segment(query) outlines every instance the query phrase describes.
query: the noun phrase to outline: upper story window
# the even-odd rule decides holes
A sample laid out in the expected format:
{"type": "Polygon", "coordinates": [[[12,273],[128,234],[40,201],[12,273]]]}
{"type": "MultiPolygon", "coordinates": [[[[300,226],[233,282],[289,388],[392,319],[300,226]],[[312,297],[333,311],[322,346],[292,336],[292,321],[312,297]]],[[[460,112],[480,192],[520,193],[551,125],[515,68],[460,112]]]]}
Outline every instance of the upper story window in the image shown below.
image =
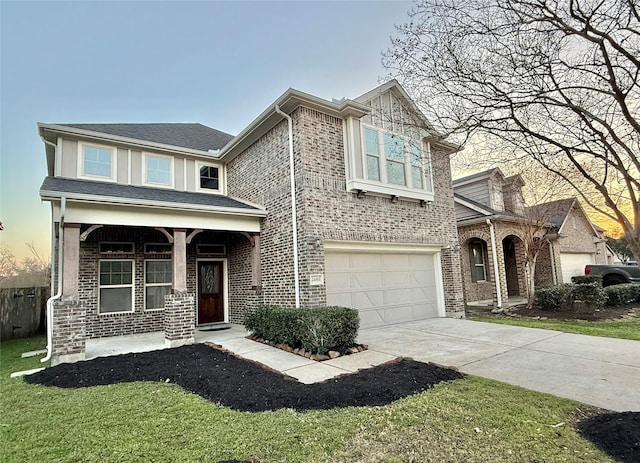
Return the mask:
{"type": "Polygon", "coordinates": [[[94,179],[98,179],[110,181],[115,181],[116,165],[116,149],[111,147],[89,144],[79,143],[79,160],[78,164],[79,170],[79,177],[94,179]]]}
{"type": "Polygon", "coordinates": [[[197,166],[198,179],[197,177],[198,187],[199,190],[208,191],[219,192],[221,191],[220,184],[220,168],[216,166],[198,163],[197,166]]]}
{"type": "Polygon", "coordinates": [[[423,155],[421,144],[402,136],[376,128],[363,126],[363,142],[366,158],[366,179],[407,188],[420,189],[425,189],[425,159],[423,155]]]}
{"type": "Polygon", "coordinates": [[[144,161],[145,183],[151,185],[164,186],[173,187],[173,158],[167,156],[155,155],[144,153],[144,161]]]}

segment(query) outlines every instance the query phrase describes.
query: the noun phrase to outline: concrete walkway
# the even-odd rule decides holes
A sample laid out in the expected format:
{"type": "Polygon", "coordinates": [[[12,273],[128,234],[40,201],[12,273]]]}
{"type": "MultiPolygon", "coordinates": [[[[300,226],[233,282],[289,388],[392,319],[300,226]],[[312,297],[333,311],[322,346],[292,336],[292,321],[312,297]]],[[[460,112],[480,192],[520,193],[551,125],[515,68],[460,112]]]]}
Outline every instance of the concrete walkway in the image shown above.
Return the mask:
{"type": "MultiPolygon", "coordinates": [[[[216,331],[196,331],[196,342],[213,342],[240,356],[260,363],[291,376],[304,383],[314,383],[387,362],[397,357],[410,357],[416,360],[457,368],[461,372],[493,379],[616,411],[640,411],[640,342],[563,333],[553,331],[454,319],[441,318],[360,331],[358,342],[370,345],[368,351],[319,363],[245,338],[248,334],[242,326],[233,325],[228,329],[216,331]]],[[[139,352],[165,348],[163,332],[89,340],[86,347],[87,358],[130,352],[139,352]]]]}
{"type": "Polygon", "coordinates": [[[369,345],[370,350],[395,356],[407,356],[419,361],[430,362],[457,368],[461,372],[493,379],[534,390],[548,393],[616,411],[640,411],[640,342],[625,340],[564,333],[553,331],[463,320],[441,318],[360,331],[359,341],[369,345]]]}

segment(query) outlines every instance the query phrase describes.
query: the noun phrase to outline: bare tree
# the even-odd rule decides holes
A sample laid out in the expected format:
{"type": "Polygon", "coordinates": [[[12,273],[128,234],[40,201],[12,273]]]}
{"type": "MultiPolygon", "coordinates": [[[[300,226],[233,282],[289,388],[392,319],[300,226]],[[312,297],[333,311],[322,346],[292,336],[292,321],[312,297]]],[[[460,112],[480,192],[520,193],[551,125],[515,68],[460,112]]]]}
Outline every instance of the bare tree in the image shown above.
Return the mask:
{"type": "Polygon", "coordinates": [[[478,135],[487,146],[494,144],[493,159],[503,163],[528,158],[571,185],[582,201],[596,211],[620,224],[634,256],[640,261],[640,29],[640,8],[635,0],[420,0],[410,13],[410,21],[398,27],[390,49],[384,54],[383,63],[410,93],[421,110],[443,134],[463,143],[478,135]]]}
{"type": "Polygon", "coordinates": [[[24,258],[19,265],[15,256],[5,244],[0,244],[0,287],[20,287],[45,286],[49,284],[50,280],[50,266],[49,261],[41,257],[35,248],[34,243],[26,243],[32,255],[24,258]]]}

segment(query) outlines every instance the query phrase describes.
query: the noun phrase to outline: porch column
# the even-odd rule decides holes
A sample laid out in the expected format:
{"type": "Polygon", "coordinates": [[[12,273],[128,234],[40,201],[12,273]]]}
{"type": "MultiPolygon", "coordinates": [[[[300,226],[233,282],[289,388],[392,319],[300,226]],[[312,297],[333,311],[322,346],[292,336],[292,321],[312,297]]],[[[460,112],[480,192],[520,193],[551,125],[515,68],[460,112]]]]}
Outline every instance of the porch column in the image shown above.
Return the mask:
{"type": "Polygon", "coordinates": [[[164,324],[165,344],[169,347],[176,347],[187,344],[195,343],[195,294],[187,292],[186,229],[174,229],[173,238],[172,256],[173,260],[172,293],[165,296],[164,324]]]}
{"type": "Polygon", "coordinates": [[[173,238],[174,239],[172,251],[173,266],[172,285],[174,292],[184,292],[187,290],[186,275],[187,271],[186,258],[186,229],[174,229],[173,238]]]}
{"type": "Polygon", "coordinates": [[[85,325],[86,321],[86,309],[79,299],[78,295],[80,250],[80,224],[69,223],[64,225],[63,234],[63,253],[62,274],[58,276],[62,281],[63,292],[62,298],[54,302],[52,327],[53,331],[52,346],[52,365],[67,362],[73,362],[85,359],[86,333],[85,325]]]}

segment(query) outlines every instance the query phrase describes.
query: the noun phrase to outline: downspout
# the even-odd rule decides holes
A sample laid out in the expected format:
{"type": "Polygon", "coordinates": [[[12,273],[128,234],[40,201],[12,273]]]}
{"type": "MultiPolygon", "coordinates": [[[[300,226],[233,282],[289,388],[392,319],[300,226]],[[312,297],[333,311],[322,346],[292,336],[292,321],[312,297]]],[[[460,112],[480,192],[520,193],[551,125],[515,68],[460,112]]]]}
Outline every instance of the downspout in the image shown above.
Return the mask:
{"type": "Polygon", "coordinates": [[[486,219],[486,223],[490,226],[490,232],[492,248],[492,255],[497,295],[497,308],[502,308],[502,302],[501,287],[499,269],[497,255],[495,233],[494,226],[490,219],[486,219]]]}
{"type": "Polygon", "coordinates": [[[558,285],[557,272],[555,258],[555,249],[552,241],[549,241],[550,255],[551,264],[552,278],[553,285],[558,285]]]}
{"type": "MultiPolygon", "coordinates": [[[[52,356],[53,347],[52,343],[53,335],[53,303],[62,296],[63,253],[64,237],[64,218],[66,211],[66,196],[61,196],[60,215],[58,230],[58,253],[57,292],[48,299],[46,305],[47,337],[47,353],[41,360],[42,363],[48,362],[52,356]]],[[[52,225],[51,252],[52,261],[51,266],[51,292],[53,292],[56,276],[56,268],[54,260],[55,254],[55,231],[53,223],[52,225]]],[[[54,151],[57,157],[57,145],[41,137],[44,143],[54,147],[54,151]]]]}
{"type": "Polygon", "coordinates": [[[300,286],[299,281],[298,258],[297,225],[296,200],[295,183],[294,158],[293,131],[292,117],[280,110],[279,105],[275,105],[275,112],[287,119],[288,123],[289,155],[290,180],[291,192],[291,205],[292,223],[293,245],[294,271],[295,305],[296,309],[300,307],[300,286]]]}

